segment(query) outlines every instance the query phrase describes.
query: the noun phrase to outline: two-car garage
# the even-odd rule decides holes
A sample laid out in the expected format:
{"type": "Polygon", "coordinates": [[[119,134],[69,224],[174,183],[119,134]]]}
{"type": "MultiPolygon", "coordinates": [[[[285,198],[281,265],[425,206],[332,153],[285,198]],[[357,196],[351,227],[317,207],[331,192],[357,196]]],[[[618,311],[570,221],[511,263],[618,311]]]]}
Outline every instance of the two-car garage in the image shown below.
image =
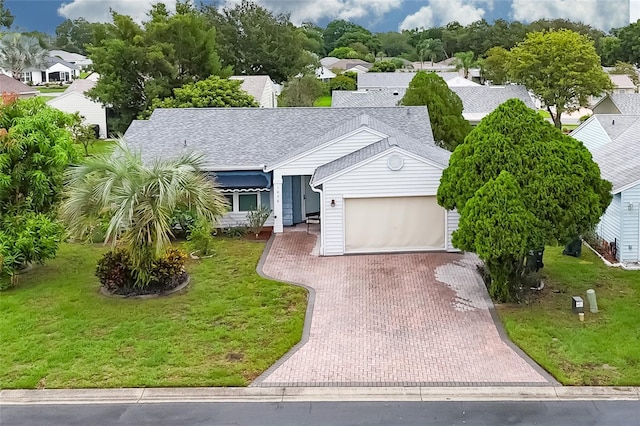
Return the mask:
{"type": "Polygon", "coordinates": [[[347,198],[343,199],[344,209],[344,219],[345,253],[387,252],[402,251],[441,250],[445,248],[445,210],[437,204],[436,196],[405,196],[401,197],[383,197],[347,198]]]}

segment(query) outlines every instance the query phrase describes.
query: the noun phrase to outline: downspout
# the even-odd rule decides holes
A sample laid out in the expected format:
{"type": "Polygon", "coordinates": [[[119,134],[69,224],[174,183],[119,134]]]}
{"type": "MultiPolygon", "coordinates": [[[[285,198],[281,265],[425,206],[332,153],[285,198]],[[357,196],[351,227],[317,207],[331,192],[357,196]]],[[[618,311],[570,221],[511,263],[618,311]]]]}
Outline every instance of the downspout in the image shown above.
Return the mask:
{"type": "Polygon", "coordinates": [[[324,226],[325,220],[324,221],[325,205],[324,194],[322,189],[315,189],[317,188],[310,184],[312,180],[310,180],[309,185],[312,191],[320,194],[320,246],[319,255],[324,256],[325,236],[324,230],[324,226]]]}

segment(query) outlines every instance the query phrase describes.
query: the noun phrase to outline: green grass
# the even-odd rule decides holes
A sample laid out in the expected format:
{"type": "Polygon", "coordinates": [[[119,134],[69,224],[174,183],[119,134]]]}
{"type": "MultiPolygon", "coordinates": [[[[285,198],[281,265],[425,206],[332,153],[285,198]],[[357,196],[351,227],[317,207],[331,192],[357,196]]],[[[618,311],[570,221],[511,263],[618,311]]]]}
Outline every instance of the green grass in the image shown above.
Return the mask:
{"type": "Polygon", "coordinates": [[[65,87],[46,87],[40,88],[37,90],[41,93],[61,93],[65,91],[67,87],[68,86],[63,86],[65,87]]]}
{"type": "Polygon", "coordinates": [[[106,249],[100,245],[62,244],[56,259],[21,276],[17,287],[0,294],[0,388],[34,388],[42,378],[48,388],[195,386],[245,386],[300,341],[306,306],[306,291],[301,288],[260,278],[254,270],[265,244],[241,240],[215,239],[217,256],[188,264],[191,282],[186,293],[150,300],[110,298],[98,294],[99,283],[94,276],[96,262],[106,249]]]}
{"type": "Polygon", "coordinates": [[[331,96],[322,96],[315,101],[314,104],[315,107],[329,107],[331,106],[332,98],[331,96]]]}
{"type": "Polygon", "coordinates": [[[548,111],[542,110],[538,110],[538,114],[545,118],[551,118],[551,117],[548,111]]]}
{"type": "MultiPolygon", "coordinates": [[[[114,140],[110,140],[98,140],[88,145],[88,156],[110,153],[114,148],[116,143],[114,140]]],[[[78,143],[74,144],[74,146],[83,157],[85,154],[84,148],[82,144],[78,143]]]]}
{"type": "Polygon", "coordinates": [[[79,78],[82,79],[86,79],[91,73],[92,72],[86,71],[81,71],[79,75],[79,78]]]}
{"type": "Polygon", "coordinates": [[[546,286],[539,300],[527,305],[498,305],[498,312],[511,339],[564,385],[640,385],[640,271],[628,271],[607,267],[589,250],[584,248],[580,259],[561,255],[562,248],[555,247],[546,249],[544,273],[546,286]],[[581,296],[585,301],[585,322],[579,322],[578,315],[571,312],[571,296],[581,296]],[[591,288],[596,291],[600,313],[594,314],[589,313],[585,291],[591,288]]]}

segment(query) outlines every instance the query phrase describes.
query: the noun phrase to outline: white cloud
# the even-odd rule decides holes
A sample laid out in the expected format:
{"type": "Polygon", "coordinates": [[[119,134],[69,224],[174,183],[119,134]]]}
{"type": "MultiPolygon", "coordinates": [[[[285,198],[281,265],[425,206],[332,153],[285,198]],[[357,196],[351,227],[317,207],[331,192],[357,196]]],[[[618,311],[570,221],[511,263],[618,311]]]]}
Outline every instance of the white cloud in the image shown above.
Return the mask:
{"type": "Polygon", "coordinates": [[[452,21],[456,21],[463,25],[466,25],[479,20],[483,18],[486,11],[493,8],[493,0],[431,0],[427,6],[423,6],[415,13],[406,17],[400,24],[399,30],[407,30],[417,28],[427,28],[435,26],[444,25],[452,21]]]}
{"type": "MultiPolygon", "coordinates": [[[[58,14],[65,18],[72,19],[76,19],[81,17],[91,22],[107,22],[111,21],[111,9],[119,13],[131,16],[135,20],[139,22],[146,20],[146,13],[151,9],[151,5],[159,0],[151,1],[153,0],[73,0],[69,3],[63,3],[58,9],[58,14]]],[[[176,0],[162,0],[167,6],[169,10],[175,10],[176,0]]]]}
{"type": "MultiPolygon", "coordinates": [[[[287,0],[256,0],[257,3],[275,13],[291,13],[291,21],[295,24],[299,24],[305,21],[317,22],[319,20],[324,18],[333,19],[355,19],[370,16],[380,17],[386,13],[401,6],[403,0],[287,0]]],[[[226,6],[232,6],[240,2],[240,0],[226,0],[223,5],[226,6]]]]}
{"type": "Polygon", "coordinates": [[[562,18],[585,23],[607,31],[615,27],[626,26],[629,22],[630,0],[513,0],[512,7],[512,15],[514,19],[526,22],[530,22],[540,19],[547,19],[562,18]]]}

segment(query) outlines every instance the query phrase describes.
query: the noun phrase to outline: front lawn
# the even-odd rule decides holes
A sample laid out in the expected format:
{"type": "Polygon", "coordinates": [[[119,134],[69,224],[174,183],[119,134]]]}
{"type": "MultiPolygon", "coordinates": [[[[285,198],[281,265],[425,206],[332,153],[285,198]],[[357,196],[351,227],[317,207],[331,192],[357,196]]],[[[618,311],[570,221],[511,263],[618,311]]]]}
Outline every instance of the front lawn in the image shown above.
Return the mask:
{"type": "Polygon", "coordinates": [[[69,86],[62,86],[64,87],[57,86],[53,87],[46,87],[38,88],[39,93],[60,93],[64,92],[67,88],[69,86]]]}
{"type": "Polygon", "coordinates": [[[584,247],[580,259],[562,255],[561,246],[545,250],[544,263],[545,288],[540,299],[527,306],[499,305],[497,309],[510,338],[544,368],[556,377],[563,385],[640,385],[640,271],[628,271],[607,267],[588,249],[584,247]],[[581,296],[585,301],[585,320],[581,323],[571,309],[571,296],[581,296]],[[599,314],[590,314],[585,291],[591,288],[595,290],[598,300],[599,314]]]}
{"type": "Polygon", "coordinates": [[[300,340],[306,307],[306,291],[301,288],[264,279],[254,271],[265,244],[241,240],[215,239],[216,256],[210,259],[190,262],[188,266],[191,282],[186,293],[151,300],[108,298],[100,295],[94,273],[96,262],[106,249],[103,245],[62,244],[56,259],[21,276],[18,287],[0,294],[0,388],[36,388],[40,382],[48,388],[195,386],[246,386],[300,340]]]}

